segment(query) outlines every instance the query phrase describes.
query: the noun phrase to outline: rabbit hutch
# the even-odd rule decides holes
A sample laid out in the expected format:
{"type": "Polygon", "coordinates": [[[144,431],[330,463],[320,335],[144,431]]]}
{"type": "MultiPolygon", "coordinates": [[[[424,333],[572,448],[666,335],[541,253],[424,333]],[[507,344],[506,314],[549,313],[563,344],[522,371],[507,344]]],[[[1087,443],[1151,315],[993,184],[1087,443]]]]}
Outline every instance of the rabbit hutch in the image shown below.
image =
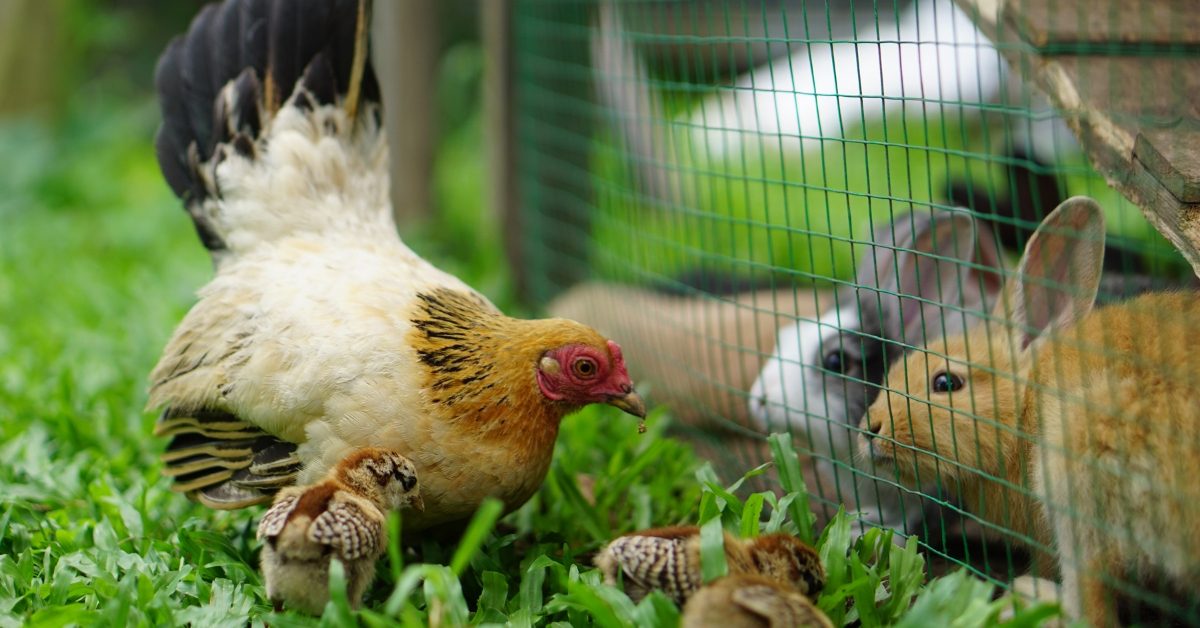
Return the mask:
{"type": "Polygon", "coordinates": [[[675,434],[692,442],[728,480],[765,461],[765,435],[787,431],[805,458],[806,479],[819,522],[843,506],[862,522],[918,538],[933,575],[960,568],[1002,587],[1060,601],[1065,609],[1092,623],[1200,622],[1186,576],[1200,571],[1200,419],[1200,304],[1195,293],[1200,265],[1200,14],[1190,0],[760,0],[521,0],[485,6],[489,61],[503,69],[488,87],[492,159],[506,165],[493,175],[489,193],[504,213],[506,244],[524,300],[593,325],[622,342],[635,379],[670,416],[675,434]]]}

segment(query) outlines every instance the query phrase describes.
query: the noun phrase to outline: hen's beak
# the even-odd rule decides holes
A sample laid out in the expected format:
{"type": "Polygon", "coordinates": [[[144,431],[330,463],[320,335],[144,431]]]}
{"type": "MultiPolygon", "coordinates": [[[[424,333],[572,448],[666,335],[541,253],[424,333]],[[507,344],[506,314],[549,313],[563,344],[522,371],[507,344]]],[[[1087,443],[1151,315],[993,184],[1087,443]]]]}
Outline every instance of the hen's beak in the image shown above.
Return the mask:
{"type": "Polygon", "coordinates": [[[606,403],[634,416],[641,418],[645,418],[646,414],[646,409],[644,401],[634,390],[630,392],[622,395],[616,395],[609,397],[606,403]]]}

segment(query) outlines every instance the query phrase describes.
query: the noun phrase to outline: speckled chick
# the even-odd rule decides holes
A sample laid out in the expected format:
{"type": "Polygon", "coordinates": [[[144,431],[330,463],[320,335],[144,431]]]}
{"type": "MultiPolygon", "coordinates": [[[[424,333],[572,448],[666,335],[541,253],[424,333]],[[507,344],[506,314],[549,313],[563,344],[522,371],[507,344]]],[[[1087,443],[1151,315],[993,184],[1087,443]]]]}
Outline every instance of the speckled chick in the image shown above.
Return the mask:
{"type": "Polygon", "coordinates": [[[748,574],[728,576],[715,580],[699,589],[689,600],[684,609],[681,626],[688,628],[832,628],[831,621],[810,599],[789,586],[767,577],[748,574]]]}
{"type": "MultiPolygon", "coordinates": [[[[703,584],[700,557],[700,541],[699,528],[692,526],[678,526],[639,531],[616,538],[600,551],[595,560],[609,585],[623,584],[625,592],[637,603],[652,590],[659,590],[681,605],[703,584]]],[[[824,586],[824,570],[815,550],[795,537],[782,533],[777,533],[742,541],[726,533],[724,545],[729,574],[754,574],[791,586],[803,595],[816,595],[824,586]]]]}
{"type": "Polygon", "coordinates": [[[341,560],[347,581],[347,593],[351,604],[357,606],[374,577],[375,563],[387,546],[383,528],[387,510],[424,509],[415,468],[409,460],[393,451],[376,448],[363,448],[344,458],[323,482],[309,486],[284,489],[260,521],[257,537],[264,542],[261,557],[261,566],[268,595],[278,611],[284,606],[312,614],[320,614],[329,599],[328,579],[331,559],[341,560]]]}

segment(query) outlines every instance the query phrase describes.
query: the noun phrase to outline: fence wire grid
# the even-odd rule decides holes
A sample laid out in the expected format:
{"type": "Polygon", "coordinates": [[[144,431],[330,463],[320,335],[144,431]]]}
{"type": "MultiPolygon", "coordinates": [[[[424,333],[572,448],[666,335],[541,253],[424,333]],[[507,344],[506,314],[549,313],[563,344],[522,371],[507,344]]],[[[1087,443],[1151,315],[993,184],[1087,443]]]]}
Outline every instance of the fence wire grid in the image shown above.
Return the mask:
{"type": "MultiPolygon", "coordinates": [[[[1137,146],[1175,124],[1183,138],[1200,130],[1194,8],[1173,0],[1088,9],[1078,2],[1009,0],[1000,20],[989,20],[975,0],[673,1],[519,0],[513,22],[518,187],[522,212],[522,272],[534,302],[597,327],[623,344],[631,371],[656,403],[668,406],[681,436],[690,439],[730,480],[767,459],[765,434],[787,430],[810,459],[808,481],[821,519],[845,505],[867,524],[916,535],[938,572],[960,567],[1008,588],[1033,584],[1091,623],[1200,620],[1186,578],[1200,570],[1200,376],[1200,308],[1193,265],[1159,230],[1161,210],[1108,186],[1119,166],[1096,156],[1098,125],[1138,129],[1137,146]],[[1072,103],[1035,74],[1049,60],[1083,71],[1089,90],[1072,103]]],[[[1200,152],[1167,155],[1180,171],[1200,171],[1200,152]]],[[[1163,180],[1187,204],[1192,190],[1163,180]]]]}

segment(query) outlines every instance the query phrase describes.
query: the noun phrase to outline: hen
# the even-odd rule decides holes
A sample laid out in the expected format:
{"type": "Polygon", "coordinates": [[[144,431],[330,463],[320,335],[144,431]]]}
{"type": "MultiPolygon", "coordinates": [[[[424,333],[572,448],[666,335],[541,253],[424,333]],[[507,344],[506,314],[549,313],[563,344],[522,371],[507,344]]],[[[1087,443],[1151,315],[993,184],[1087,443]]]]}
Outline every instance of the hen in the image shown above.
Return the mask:
{"type": "Polygon", "coordinates": [[[507,317],[475,290],[416,255],[398,238],[388,195],[388,148],[381,124],[379,92],[367,55],[368,3],[351,0],[232,0],[204,7],[187,32],[168,44],[155,73],[164,121],[155,142],[163,175],[185,206],[214,261],[215,275],[174,333],[153,373],[148,406],[163,410],[155,433],[171,439],[163,459],[176,488],[209,506],[226,510],[266,502],[283,486],[314,483],[353,450],[370,445],[398,451],[415,463],[426,509],[403,519],[409,530],[467,518],[487,495],[501,498],[510,510],[528,500],[545,477],[562,417],[590,403],[605,403],[644,417],[644,404],[632,387],[619,346],[585,325],[562,319],[526,321],[507,317]]]}

